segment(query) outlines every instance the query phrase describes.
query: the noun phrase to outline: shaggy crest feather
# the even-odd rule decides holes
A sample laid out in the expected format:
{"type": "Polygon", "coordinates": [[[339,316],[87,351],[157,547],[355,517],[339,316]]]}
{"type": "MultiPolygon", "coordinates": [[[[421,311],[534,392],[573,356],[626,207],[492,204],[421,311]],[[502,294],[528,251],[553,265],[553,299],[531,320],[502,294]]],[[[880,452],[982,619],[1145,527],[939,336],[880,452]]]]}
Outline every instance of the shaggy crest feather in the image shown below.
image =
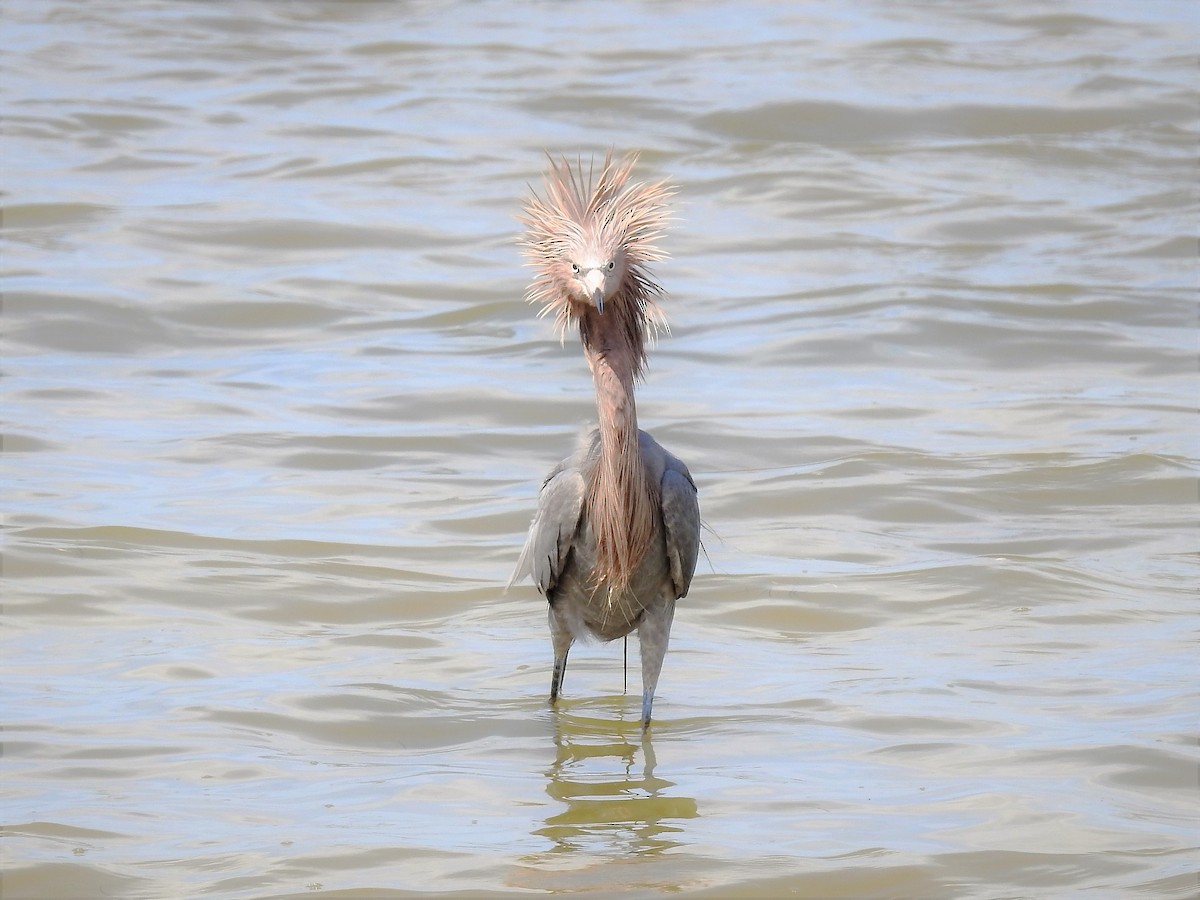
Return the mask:
{"type": "Polygon", "coordinates": [[[666,318],[654,299],[664,292],[651,275],[647,264],[667,257],[656,244],[670,218],[666,204],[675,190],[664,181],[652,183],[629,182],[638,154],[629,154],[617,163],[609,151],[598,174],[590,163],[586,175],[581,161],[573,167],[566,158],[549,159],[544,198],[532,191],[519,220],[527,228],[520,242],[528,264],[536,270],[525,300],[541,306],[540,316],[553,314],[562,340],[571,324],[581,322],[586,303],[569,288],[572,258],[589,255],[605,260],[620,260],[623,267],[620,285],[614,296],[605,300],[605,316],[612,310],[622,324],[635,351],[636,377],[645,363],[645,339],[667,328],[666,318]]]}

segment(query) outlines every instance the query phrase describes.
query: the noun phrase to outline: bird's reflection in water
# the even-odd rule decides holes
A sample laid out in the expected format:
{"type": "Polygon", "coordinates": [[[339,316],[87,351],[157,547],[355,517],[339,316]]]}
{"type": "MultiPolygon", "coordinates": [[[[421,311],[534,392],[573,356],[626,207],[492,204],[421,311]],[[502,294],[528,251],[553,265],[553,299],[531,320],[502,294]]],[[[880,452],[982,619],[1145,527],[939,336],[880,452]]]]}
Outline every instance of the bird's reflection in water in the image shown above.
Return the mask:
{"type": "Polygon", "coordinates": [[[547,793],[566,808],[547,816],[544,827],[535,832],[554,841],[554,851],[572,851],[586,848],[618,853],[657,854],[680,844],[672,836],[683,832],[681,821],[699,816],[695,799],[671,795],[670,790],[676,784],[655,774],[657,763],[651,733],[643,731],[640,722],[620,719],[623,698],[594,698],[575,705],[575,712],[561,703],[554,716],[556,759],[547,772],[547,793]],[[602,704],[607,708],[597,717],[587,716],[584,710],[602,704]]]}

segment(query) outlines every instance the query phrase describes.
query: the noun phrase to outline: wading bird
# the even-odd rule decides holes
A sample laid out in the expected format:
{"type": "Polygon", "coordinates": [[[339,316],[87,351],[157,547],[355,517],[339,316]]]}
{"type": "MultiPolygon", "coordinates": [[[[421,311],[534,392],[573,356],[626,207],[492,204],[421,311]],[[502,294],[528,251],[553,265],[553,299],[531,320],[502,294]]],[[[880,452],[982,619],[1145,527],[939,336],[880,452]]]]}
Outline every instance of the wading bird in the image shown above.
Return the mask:
{"type": "Polygon", "coordinates": [[[538,506],[511,583],[529,575],[549,602],[549,624],[554,656],[550,701],[554,704],[561,690],[568,653],[575,639],[611,641],[636,630],[642,652],[642,728],[648,728],[656,686],[667,647],[677,599],[687,594],[696,564],[700,523],[696,487],[686,466],[638,427],[633,389],[646,364],[646,343],[666,322],[654,299],[663,293],[646,266],[665,257],[655,245],[668,219],[666,204],[673,192],[665,183],[629,183],[636,154],[615,163],[610,152],[599,171],[551,159],[543,198],[533,193],[524,207],[522,249],[535,274],[525,299],[555,316],[561,337],[576,324],[595,387],[598,425],[583,437],[573,454],[554,467],[541,488],[538,506]]]}

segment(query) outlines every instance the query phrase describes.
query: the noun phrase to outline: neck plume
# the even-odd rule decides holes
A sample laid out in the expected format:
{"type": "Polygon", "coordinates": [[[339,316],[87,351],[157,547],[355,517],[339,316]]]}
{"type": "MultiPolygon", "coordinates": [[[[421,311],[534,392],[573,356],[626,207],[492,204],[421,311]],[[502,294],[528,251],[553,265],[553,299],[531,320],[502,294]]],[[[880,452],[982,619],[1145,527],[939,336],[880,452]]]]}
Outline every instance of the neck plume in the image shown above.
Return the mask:
{"type": "Polygon", "coordinates": [[[610,315],[607,310],[603,313],[588,311],[581,320],[581,335],[585,356],[591,369],[595,386],[600,442],[600,459],[588,488],[589,512],[597,545],[596,582],[607,586],[613,593],[619,593],[627,587],[647,547],[653,531],[653,491],[642,462],[639,444],[634,385],[644,362],[643,343],[630,343],[619,316],[610,315]]]}

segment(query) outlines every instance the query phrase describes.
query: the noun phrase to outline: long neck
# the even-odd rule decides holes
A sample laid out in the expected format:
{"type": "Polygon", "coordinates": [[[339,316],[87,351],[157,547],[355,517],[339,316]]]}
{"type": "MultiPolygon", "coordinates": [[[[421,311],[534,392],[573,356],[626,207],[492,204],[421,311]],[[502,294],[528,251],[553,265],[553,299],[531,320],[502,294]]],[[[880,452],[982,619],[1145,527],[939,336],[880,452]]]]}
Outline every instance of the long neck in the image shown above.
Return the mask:
{"type": "Polygon", "coordinates": [[[623,329],[616,317],[589,310],[582,330],[584,353],[592,372],[595,387],[600,441],[600,458],[589,487],[589,510],[597,545],[596,581],[618,592],[627,586],[653,532],[652,492],[640,454],[634,387],[640,360],[622,333],[623,329]]]}

